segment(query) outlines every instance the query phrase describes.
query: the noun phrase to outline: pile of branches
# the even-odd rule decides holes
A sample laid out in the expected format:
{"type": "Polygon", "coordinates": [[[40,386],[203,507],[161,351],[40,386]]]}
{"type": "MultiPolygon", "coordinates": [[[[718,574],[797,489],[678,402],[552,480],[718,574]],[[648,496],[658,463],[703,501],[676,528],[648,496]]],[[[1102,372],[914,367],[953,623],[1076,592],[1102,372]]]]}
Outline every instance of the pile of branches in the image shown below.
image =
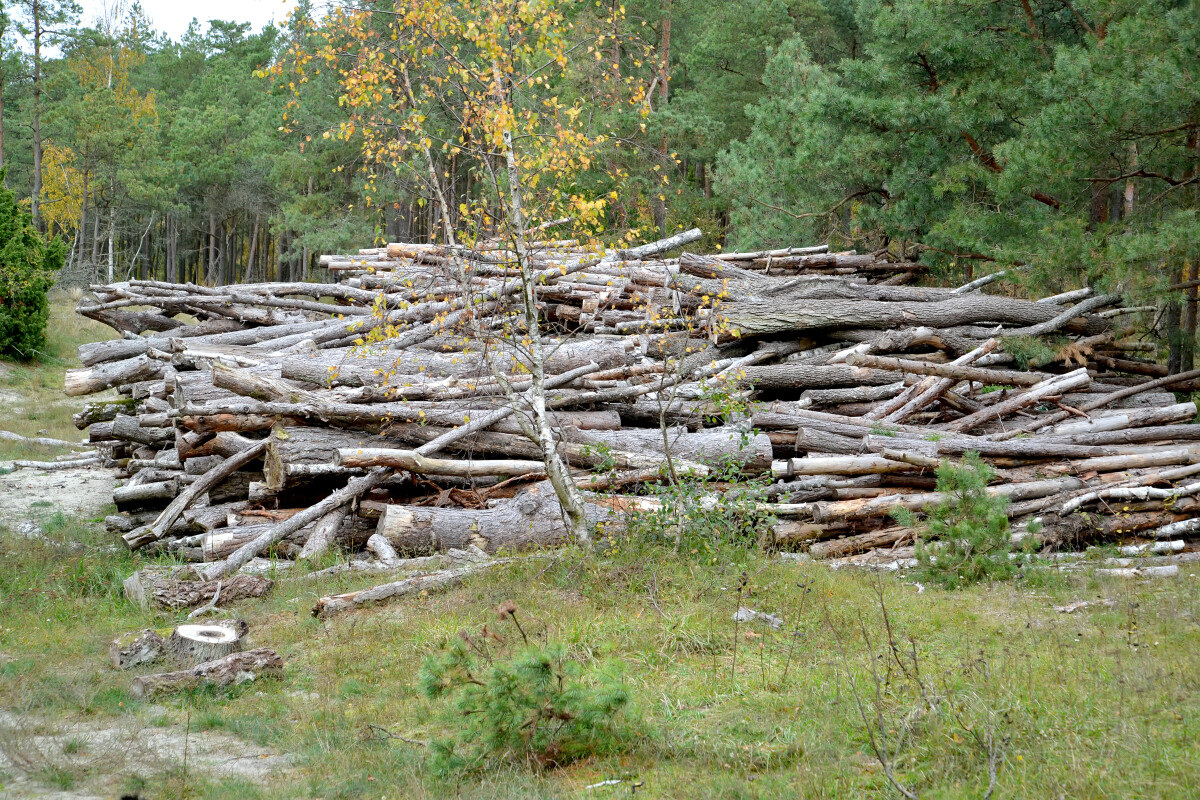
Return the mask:
{"type": "Polygon", "coordinates": [[[215,603],[257,556],[310,560],[337,546],[357,556],[333,569],[442,571],[317,603],[319,614],[451,581],[493,562],[493,553],[557,545],[570,538],[533,426],[540,404],[592,521],[654,505],[642,490],[646,484],[709,477],[762,478],[756,502],[777,518],[772,546],[829,558],[902,551],[913,533],[891,522],[895,509],[920,511],[940,502],[932,471],[943,460],[976,451],[998,472],[992,492],[1009,497],[1008,514],[1019,524],[1040,517],[1042,544],[1062,546],[1127,536],[1177,539],[1200,529],[1200,425],[1189,425],[1197,410],[1170,393],[1195,389],[1200,372],[1173,376],[1145,357],[1154,348],[1118,329],[1139,310],[1085,289],[1035,301],[982,293],[995,275],[953,290],[911,286],[922,266],[875,254],[833,253],[825,246],[666,258],[701,237],[697,229],[637,248],[596,251],[571,240],[528,241],[518,253],[499,244],[454,247],[404,243],[321,259],[338,283],[270,283],[213,288],[142,280],[94,287],[78,312],[114,327],[123,338],[80,347],[81,368],[66,373],[68,395],[116,390],[117,399],[94,401],[75,420],[126,480],[113,493],[119,513],[107,521],[130,548],[149,548],[200,564],[195,582],[159,573],[127,590],[172,606],[215,603]],[[536,364],[521,297],[527,288],[535,299],[544,357],[536,364]],[[524,288],[517,262],[537,268],[524,288]],[[534,391],[533,373],[545,374],[544,398],[534,391]]]}

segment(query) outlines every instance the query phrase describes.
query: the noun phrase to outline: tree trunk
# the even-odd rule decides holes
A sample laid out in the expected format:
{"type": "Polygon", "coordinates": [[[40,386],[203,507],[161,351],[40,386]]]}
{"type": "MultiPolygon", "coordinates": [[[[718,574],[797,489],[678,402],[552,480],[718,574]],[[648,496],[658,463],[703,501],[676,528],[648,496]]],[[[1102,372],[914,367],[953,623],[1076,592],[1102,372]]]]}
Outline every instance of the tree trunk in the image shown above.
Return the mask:
{"type": "Polygon", "coordinates": [[[35,228],[41,229],[40,210],[40,196],[42,189],[42,156],[41,115],[42,84],[41,75],[41,37],[43,33],[40,0],[30,0],[30,15],[33,28],[33,103],[31,123],[32,132],[33,168],[31,207],[32,221],[35,228]]]}
{"type": "Polygon", "coordinates": [[[243,283],[250,283],[253,275],[253,270],[259,235],[260,218],[260,214],[256,213],[250,241],[245,272],[243,278],[243,283]]]}

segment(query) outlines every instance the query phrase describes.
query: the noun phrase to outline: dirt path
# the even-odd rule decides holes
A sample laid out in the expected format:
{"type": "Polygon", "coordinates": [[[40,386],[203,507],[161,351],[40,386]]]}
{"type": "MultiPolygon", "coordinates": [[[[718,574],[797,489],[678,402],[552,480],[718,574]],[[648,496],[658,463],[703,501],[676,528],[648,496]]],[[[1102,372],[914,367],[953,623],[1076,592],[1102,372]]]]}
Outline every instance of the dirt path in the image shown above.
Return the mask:
{"type": "Polygon", "coordinates": [[[111,503],[113,484],[113,471],[98,467],[56,471],[44,471],[22,469],[0,477],[0,524],[15,530],[20,523],[28,519],[39,520],[58,510],[68,516],[92,518],[102,513],[111,503]]]}
{"type": "MultiPolygon", "coordinates": [[[[27,798],[35,800],[97,800],[119,796],[141,780],[182,767],[186,743],[188,772],[214,778],[236,777],[262,784],[290,767],[289,758],[220,731],[185,731],[183,725],[151,726],[134,717],[111,721],[57,721],[23,717],[0,711],[0,800],[27,798]]],[[[162,717],[149,708],[146,718],[162,717]]]]}

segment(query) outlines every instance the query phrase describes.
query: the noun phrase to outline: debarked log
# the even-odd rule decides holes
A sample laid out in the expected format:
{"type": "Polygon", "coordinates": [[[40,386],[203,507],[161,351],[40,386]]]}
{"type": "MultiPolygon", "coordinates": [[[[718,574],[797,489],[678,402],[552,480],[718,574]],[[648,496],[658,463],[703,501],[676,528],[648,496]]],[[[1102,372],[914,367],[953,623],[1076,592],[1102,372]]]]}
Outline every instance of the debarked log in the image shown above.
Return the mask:
{"type": "Polygon", "coordinates": [[[115,386],[157,378],[163,373],[165,365],[142,354],[134,358],[94,366],[67,370],[64,376],[64,393],[69,396],[77,396],[95,393],[115,386]]]}
{"type": "Polygon", "coordinates": [[[344,611],[376,604],[404,596],[449,588],[460,583],[467,577],[507,561],[507,559],[500,559],[440,571],[392,582],[362,590],[330,596],[320,597],[312,611],[314,616],[325,618],[344,611]]]}

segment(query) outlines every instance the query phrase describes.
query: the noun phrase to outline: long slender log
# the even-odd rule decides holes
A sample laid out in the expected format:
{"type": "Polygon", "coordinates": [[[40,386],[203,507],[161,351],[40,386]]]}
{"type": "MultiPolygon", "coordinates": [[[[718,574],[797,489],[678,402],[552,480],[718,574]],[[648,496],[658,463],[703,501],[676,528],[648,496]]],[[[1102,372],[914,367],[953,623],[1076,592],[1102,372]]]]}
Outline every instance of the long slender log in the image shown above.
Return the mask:
{"type": "Polygon", "coordinates": [[[290,534],[359,497],[379,485],[390,473],[389,469],[380,467],[374,469],[365,476],[351,480],[345,487],[336,491],[318,503],[285,521],[279,523],[255,539],[240,548],[223,561],[217,562],[204,570],[202,574],[205,580],[215,580],[236,571],[260,553],[290,534]]]}
{"type": "Polygon", "coordinates": [[[1079,433],[1098,432],[1140,427],[1164,425],[1189,420],[1196,416],[1197,408],[1195,402],[1173,404],[1167,407],[1132,410],[1109,414],[1088,420],[1066,421],[1047,431],[1046,435],[1053,436],[1069,435],[1079,433]]]}
{"type": "Polygon", "coordinates": [[[915,360],[857,354],[847,357],[847,363],[879,370],[928,375],[964,381],[976,381],[991,385],[1003,385],[1025,387],[1034,385],[1053,376],[1042,373],[1033,373],[1025,371],[998,370],[955,364],[939,364],[915,360]]]}
{"type": "Polygon", "coordinates": [[[338,465],[350,467],[389,467],[422,474],[469,477],[490,476],[518,476],[532,474],[545,474],[544,462],[519,460],[463,460],[434,458],[425,456],[416,451],[378,448],[339,448],[336,455],[338,465]]]}
{"type": "Polygon", "coordinates": [[[962,418],[946,424],[943,429],[955,432],[964,432],[991,420],[999,419],[1018,410],[1037,404],[1047,397],[1064,394],[1069,391],[1088,385],[1091,379],[1086,370],[1082,368],[1073,372],[1058,376],[1053,376],[1031,387],[1026,391],[1014,394],[1007,399],[962,418]]]}
{"type": "Polygon", "coordinates": [[[321,597],[312,610],[313,616],[324,618],[356,608],[366,607],[409,595],[445,589],[457,585],[470,576],[511,560],[499,559],[444,570],[389,583],[367,589],[336,595],[321,597]]]}
{"type": "MultiPolygon", "coordinates": [[[[934,302],[900,302],[832,300],[814,300],[799,304],[782,305],[768,301],[735,302],[721,307],[721,316],[727,333],[719,335],[719,340],[731,340],[741,337],[824,329],[853,328],[870,328],[883,329],[917,326],[944,328],[988,322],[1024,326],[1033,325],[1054,319],[1059,309],[1052,305],[995,296],[975,295],[959,295],[950,299],[934,302]]],[[[1072,319],[1065,327],[1072,331],[1092,334],[1105,332],[1108,322],[1092,317],[1072,319]]]]}

